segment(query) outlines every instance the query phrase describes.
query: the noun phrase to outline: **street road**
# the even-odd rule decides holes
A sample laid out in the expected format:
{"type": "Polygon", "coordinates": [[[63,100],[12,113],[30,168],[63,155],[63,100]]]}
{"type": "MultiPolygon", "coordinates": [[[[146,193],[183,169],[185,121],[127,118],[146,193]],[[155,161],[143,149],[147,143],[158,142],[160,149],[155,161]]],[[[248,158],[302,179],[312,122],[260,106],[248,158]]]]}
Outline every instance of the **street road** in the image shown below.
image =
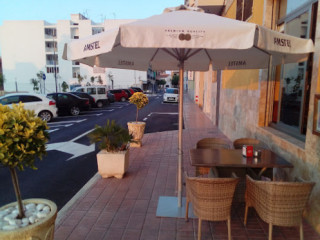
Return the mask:
{"type": "MultiPolygon", "coordinates": [[[[100,109],[95,108],[74,117],[70,116],[66,116],[58,117],[48,124],[50,127],[50,140],[47,145],[47,156],[42,160],[37,160],[36,166],[38,170],[27,169],[18,173],[19,182],[23,199],[32,198],[46,198],[55,202],[60,210],[97,172],[96,153],[99,151],[95,144],[90,144],[87,134],[92,130],[96,124],[103,125],[108,119],[115,120],[124,127],[127,127],[127,121],[135,121],[136,107],[128,102],[115,102],[104,108],[100,109]]],[[[178,126],[178,104],[170,103],[162,103],[162,94],[149,97],[149,104],[144,108],[139,111],[139,121],[144,121],[147,123],[145,133],[173,130],[177,130],[178,126]]],[[[15,196],[8,168],[0,168],[0,206],[15,201],[15,196]]]]}

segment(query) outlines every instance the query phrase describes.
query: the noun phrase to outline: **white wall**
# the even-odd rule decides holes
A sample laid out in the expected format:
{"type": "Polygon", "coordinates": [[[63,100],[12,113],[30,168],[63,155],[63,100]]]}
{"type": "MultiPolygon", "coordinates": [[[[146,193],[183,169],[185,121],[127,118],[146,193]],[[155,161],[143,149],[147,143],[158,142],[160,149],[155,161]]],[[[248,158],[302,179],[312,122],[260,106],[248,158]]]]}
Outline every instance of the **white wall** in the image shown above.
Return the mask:
{"type": "MultiPolygon", "coordinates": [[[[70,20],[58,20],[56,24],[49,24],[42,20],[36,21],[5,21],[1,27],[0,48],[2,53],[3,73],[6,79],[4,86],[5,92],[16,91],[16,81],[17,83],[18,91],[22,91],[33,92],[33,86],[29,80],[35,78],[38,71],[43,71],[46,75],[45,85],[46,87],[46,92],[54,92],[56,88],[55,83],[54,73],[47,73],[46,66],[45,36],[44,31],[45,27],[55,27],[57,30],[58,53],[59,72],[57,75],[58,91],[62,90],[59,87],[64,80],[69,84],[77,83],[77,78],[73,78],[72,73],[72,61],[67,61],[62,59],[64,44],[71,41],[71,32],[70,28],[79,27],[79,38],[91,35],[93,26],[103,26],[106,30],[134,20],[107,20],[103,23],[99,25],[95,25],[89,20],[80,20],[75,18],[79,15],[72,15],[73,21],[79,24],[74,26],[70,20]]],[[[129,70],[113,69],[106,69],[105,73],[94,73],[92,67],[80,64],[80,75],[88,77],[81,83],[84,85],[89,82],[91,76],[97,77],[102,76],[103,84],[112,86],[107,76],[109,71],[111,70],[114,76],[114,85],[122,88],[135,85],[140,86],[142,81],[146,82],[147,78],[146,72],[129,70]]]]}
{"type": "Polygon", "coordinates": [[[29,91],[33,88],[30,82],[30,78],[36,78],[36,73],[45,70],[46,61],[45,56],[43,53],[45,51],[44,28],[44,21],[28,21],[28,25],[23,21],[4,21],[2,28],[1,46],[2,52],[3,74],[5,75],[6,81],[4,85],[5,91],[15,91],[16,89],[15,82],[17,82],[18,90],[21,91],[29,91]]]}

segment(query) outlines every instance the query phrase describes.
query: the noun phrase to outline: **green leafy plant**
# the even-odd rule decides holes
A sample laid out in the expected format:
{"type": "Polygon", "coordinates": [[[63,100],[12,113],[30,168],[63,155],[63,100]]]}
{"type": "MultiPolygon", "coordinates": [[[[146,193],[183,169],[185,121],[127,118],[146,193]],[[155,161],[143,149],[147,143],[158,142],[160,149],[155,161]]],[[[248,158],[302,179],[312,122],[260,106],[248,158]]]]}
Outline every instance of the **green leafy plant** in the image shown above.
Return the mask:
{"type": "Polygon", "coordinates": [[[129,98],[129,102],[136,105],[137,110],[136,113],[136,123],[138,120],[138,111],[144,107],[149,103],[148,97],[145,94],[141,92],[136,92],[129,98]]]}
{"type": "Polygon", "coordinates": [[[23,104],[17,105],[13,104],[12,108],[0,104],[0,163],[4,166],[9,168],[11,175],[18,204],[19,214],[18,218],[22,218],[25,217],[16,169],[22,171],[26,167],[36,170],[35,163],[36,156],[42,160],[42,156],[46,154],[46,143],[49,138],[47,123],[35,115],[34,111],[24,109],[23,104]]]}
{"type": "Polygon", "coordinates": [[[132,136],[127,129],[126,129],[119,125],[113,120],[112,121],[108,120],[105,126],[102,126],[96,125],[94,130],[90,133],[89,132],[88,136],[90,139],[91,143],[100,143],[99,145],[99,149],[101,150],[105,150],[109,152],[115,152],[127,150],[129,146],[129,143],[132,142],[133,137],[132,136]]]}

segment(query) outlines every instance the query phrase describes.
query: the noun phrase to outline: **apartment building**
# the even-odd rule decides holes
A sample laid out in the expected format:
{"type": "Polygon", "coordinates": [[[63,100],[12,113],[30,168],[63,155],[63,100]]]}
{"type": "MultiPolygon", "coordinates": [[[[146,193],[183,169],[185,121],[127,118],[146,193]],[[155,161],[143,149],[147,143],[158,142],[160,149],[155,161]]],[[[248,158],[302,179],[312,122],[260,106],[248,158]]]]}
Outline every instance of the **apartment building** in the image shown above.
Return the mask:
{"type": "Polygon", "coordinates": [[[225,17],[258,24],[274,30],[298,37],[312,39],[315,44],[315,51],[306,62],[280,65],[273,68],[269,78],[267,69],[255,70],[227,70],[189,73],[189,92],[199,106],[219,128],[227,136],[232,140],[243,137],[250,137],[257,138],[268,144],[269,148],[289,161],[294,165],[294,169],[286,171],[290,180],[300,177],[317,183],[313,190],[306,214],[307,219],[320,234],[320,114],[320,81],[319,68],[320,46],[320,11],[317,0],[227,0],[223,1],[207,0],[190,0],[185,2],[191,6],[203,7],[207,13],[214,13],[225,17]]]}
{"type": "Polygon", "coordinates": [[[62,59],[64,44],[73,40],[99,33],[118,26],[123,23],[134,21],[135,20],[106,20],[102,23],[97,24],[80,14],[71,14],[70,20],[58,20],[56,24],[52,24],[43,20],[27,21],[4,21],[2,26],[0,26],[0,42],[3,72],[6,79],[4,86],[5,92],[20,91],[33,92],[33,85],[30,80],[34,78],[38,79],[37,75],[41,70],[43,78],[39,80],[40,93],[48,92],[61,91],[61,85],[64,81],[70,86],[78,84],[80,78],[80,85],[95,84],[102,84],[110,87],[114,86],[126,88],[133,85],[141,87],[147,80],[147,72],[141,71],[97,68],[92,68],[76,62],[67,61],[62,59]]]}

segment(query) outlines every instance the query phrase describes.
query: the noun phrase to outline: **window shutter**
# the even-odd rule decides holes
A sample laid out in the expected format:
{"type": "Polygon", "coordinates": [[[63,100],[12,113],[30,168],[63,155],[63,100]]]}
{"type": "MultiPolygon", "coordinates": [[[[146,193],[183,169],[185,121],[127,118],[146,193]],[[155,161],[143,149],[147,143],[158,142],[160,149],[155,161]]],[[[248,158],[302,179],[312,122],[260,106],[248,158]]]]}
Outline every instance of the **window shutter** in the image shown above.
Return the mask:
{"type": "Polygon", "coordinates": [[[243,7],[242,1],[244,0],[237,0],[237,4],[236,15],[236,19],[238,20],[242,20],[242,5],[243,7]]]}
{"type": "Polygon", "coordinates": [[[244,12],[243,21],[246,21],[252,14],[252,12],[253,0],[245,0],[244,3],[244,12]]]}

